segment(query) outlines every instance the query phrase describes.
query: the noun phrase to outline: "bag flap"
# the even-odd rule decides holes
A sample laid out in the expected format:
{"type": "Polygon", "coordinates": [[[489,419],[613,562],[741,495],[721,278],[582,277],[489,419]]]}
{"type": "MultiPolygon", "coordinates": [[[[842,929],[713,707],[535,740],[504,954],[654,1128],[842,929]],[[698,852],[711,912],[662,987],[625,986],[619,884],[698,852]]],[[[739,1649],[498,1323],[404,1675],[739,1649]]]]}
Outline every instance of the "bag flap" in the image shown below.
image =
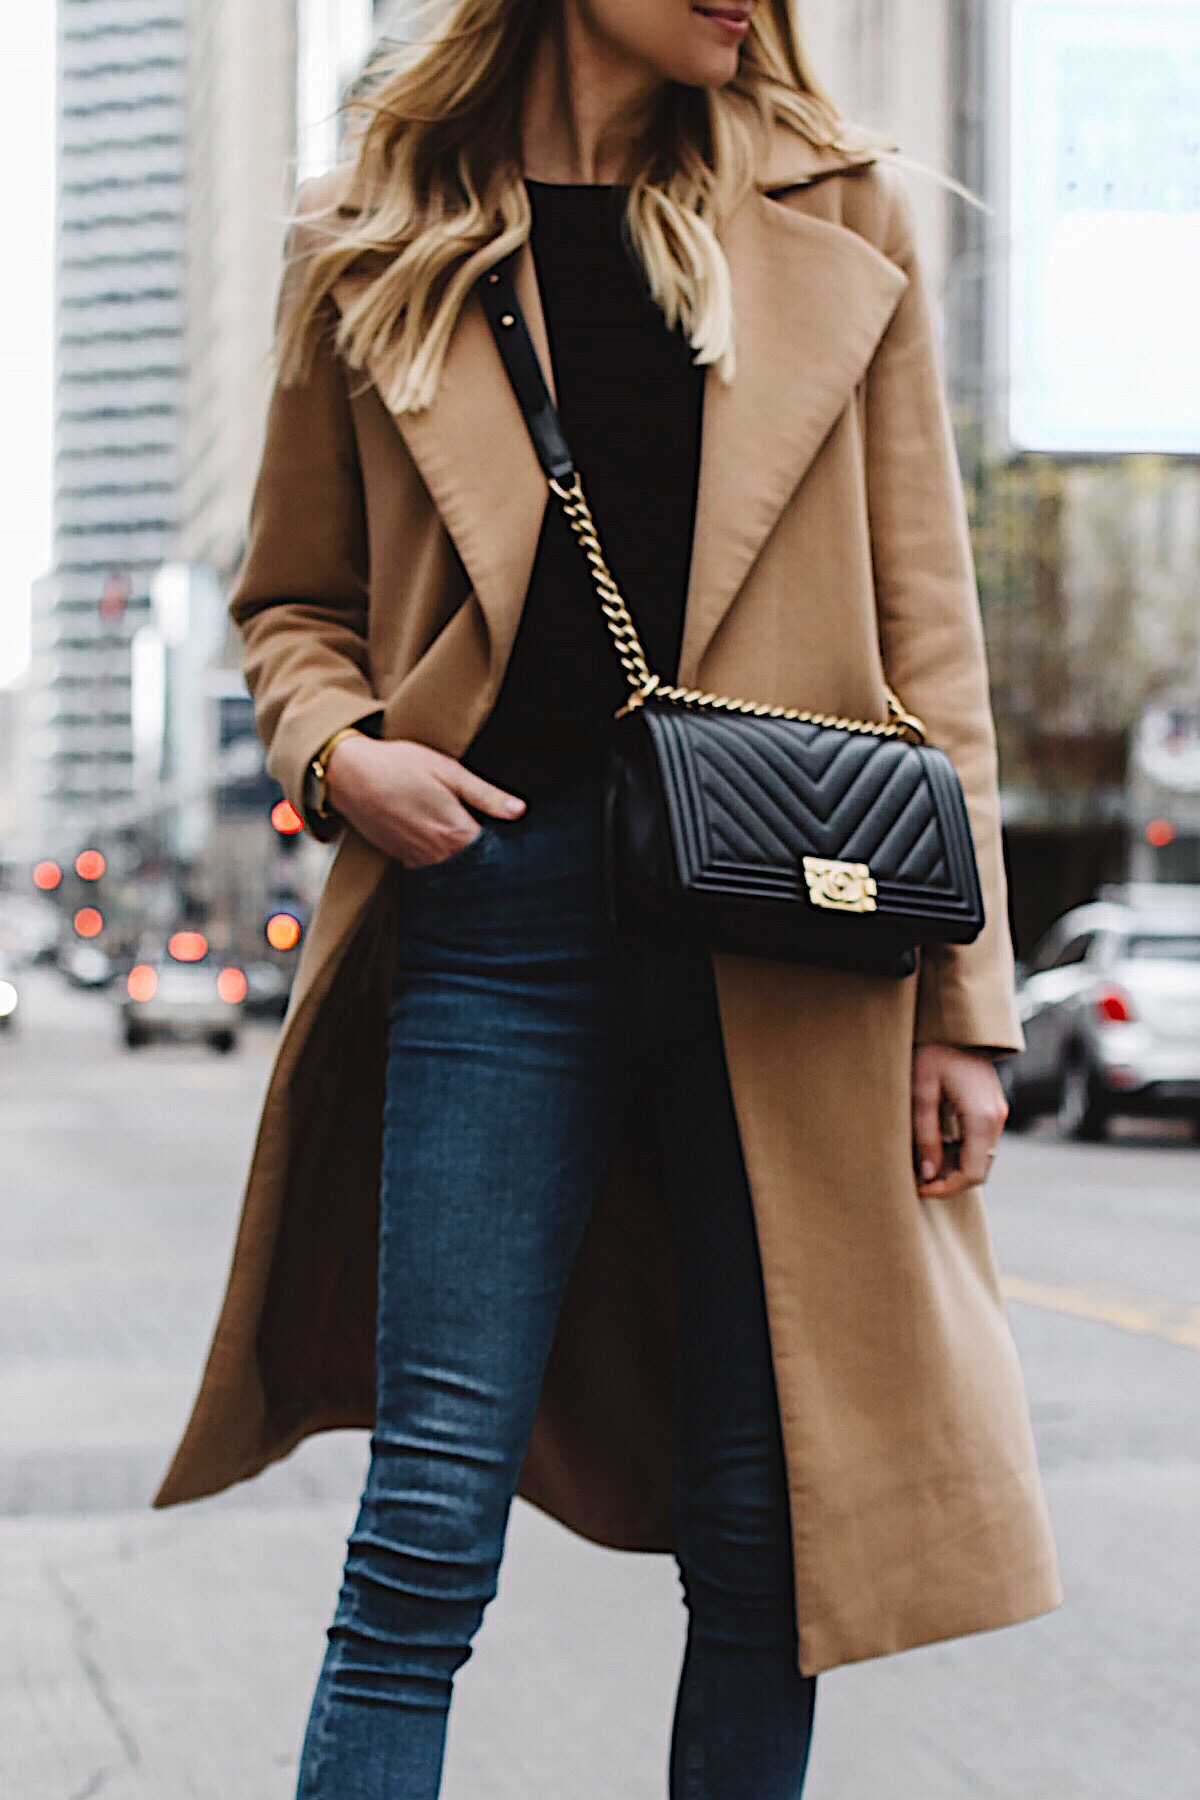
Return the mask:
{"type": "Polygon", "coordinates": [[[983,923],[982,899],[963,795],[954,769],[942,752],[897,738],[883,738],[788,720],[703,712],[651,703],[632,716],[643,725],[658,765],[682,885],[688,890],[749,897],[810,900],[813,871],[806,872],[804,859],[868,869],[877,914],[937,922],[976,936],[983,923]]]}

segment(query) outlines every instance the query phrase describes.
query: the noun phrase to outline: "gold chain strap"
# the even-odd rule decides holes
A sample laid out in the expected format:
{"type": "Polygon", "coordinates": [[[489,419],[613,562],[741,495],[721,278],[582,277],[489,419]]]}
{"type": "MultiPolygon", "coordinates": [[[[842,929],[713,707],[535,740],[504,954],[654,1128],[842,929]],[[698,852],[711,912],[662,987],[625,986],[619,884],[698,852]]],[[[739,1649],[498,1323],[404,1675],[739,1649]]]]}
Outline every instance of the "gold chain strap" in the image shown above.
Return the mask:
{"type": "Polygon", "coordinates": [[[701,690],[664,684],[650,669],[633,620],[605,557],[578,471],[568,487],[553,477],[549,483],[587,560],[606,622],[631,691],[629,701],[617,712],[618,719],[637,709],[650,697],[695,707],[757,717],[778,718],[885,738],[905,736],[924,743],[927,734],[922,721],[906,711],[891,687],[886,687],[889,715],[887,722],[854,719],[742,700],[701,690]]]}

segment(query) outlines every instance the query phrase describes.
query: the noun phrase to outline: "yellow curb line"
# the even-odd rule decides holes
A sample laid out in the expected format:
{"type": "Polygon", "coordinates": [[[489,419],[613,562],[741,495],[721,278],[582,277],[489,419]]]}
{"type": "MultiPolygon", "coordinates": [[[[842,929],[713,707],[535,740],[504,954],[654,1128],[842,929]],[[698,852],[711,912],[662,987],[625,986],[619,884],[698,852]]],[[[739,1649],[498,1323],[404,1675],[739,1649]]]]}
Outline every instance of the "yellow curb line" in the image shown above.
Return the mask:
{"type": "Polygon", "coordinates": [[[1190,1350],[1200,1350],[1200,1308],[1139,1291],[1104,1286],[1062,1287],[1029,1281],[1019,1277],[1005,1277],[1001,1285],[1007,1298],[1016,1303],[1102,1324],[1136,1335],[1149,1336],[1190,1350]]]}

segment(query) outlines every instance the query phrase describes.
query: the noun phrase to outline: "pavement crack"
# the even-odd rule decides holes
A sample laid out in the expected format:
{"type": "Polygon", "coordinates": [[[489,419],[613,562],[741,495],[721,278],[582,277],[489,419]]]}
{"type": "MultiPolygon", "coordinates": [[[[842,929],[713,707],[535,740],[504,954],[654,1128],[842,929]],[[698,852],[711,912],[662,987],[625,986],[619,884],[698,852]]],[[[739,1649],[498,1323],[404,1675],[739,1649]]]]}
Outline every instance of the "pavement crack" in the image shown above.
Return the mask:
{"type": "MultiPolygon", "coordinates": [[[[136,1739],[122,1716],[91,1646],[97,1622],[80,1597],[67,1581],[59,1568],[47,1565],[45,1573],[48,1584],[56,1593],[71,1623],[76,1658],[86,1681],[115,1736],[129,1767],[139,1767],[143,1759],[136,1739]]],[[[98,1792],[115,1771],[99,1771],[74,1800],[84,1800],[98,1792]]]]}
{"type": "Polygon", "coordinates": [[[113,1768],[106,1768],[98,1771],[90,1777],[83,1787],[77,1790],[70,1796],[70,1800],[92,1800],[108,1783],[116,1772],[113,1768]]]}

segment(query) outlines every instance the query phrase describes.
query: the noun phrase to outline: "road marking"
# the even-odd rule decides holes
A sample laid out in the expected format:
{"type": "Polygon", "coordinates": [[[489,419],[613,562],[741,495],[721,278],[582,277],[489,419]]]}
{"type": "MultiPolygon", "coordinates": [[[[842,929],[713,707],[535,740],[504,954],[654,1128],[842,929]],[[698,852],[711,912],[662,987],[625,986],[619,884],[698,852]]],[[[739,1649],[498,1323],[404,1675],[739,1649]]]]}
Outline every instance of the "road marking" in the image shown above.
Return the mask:
{"type": "Polygon", "coordinates": [[[1136,1335],[1148,1336],[1192,1350],[1200,1350],[1200,1307],[1175,1301],[1143,1291],[1100,1284],[1067,1287],[1044,1284],[1010,1276],[1001,1283],[1008,1299],[1016,1303],[1098,1323],[1136,1335]]]}

